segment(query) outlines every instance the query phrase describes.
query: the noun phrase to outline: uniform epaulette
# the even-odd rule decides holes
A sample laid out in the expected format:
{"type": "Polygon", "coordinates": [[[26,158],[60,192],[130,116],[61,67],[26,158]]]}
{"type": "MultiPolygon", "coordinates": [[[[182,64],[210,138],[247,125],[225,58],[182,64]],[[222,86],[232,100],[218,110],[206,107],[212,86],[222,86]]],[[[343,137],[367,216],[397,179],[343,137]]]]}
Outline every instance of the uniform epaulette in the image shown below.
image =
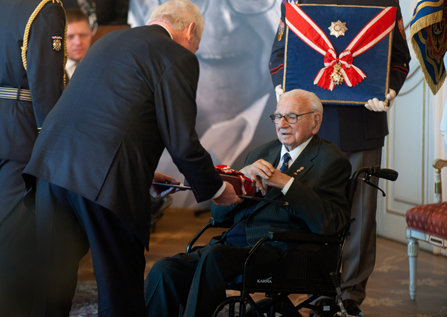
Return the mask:
{"type": "MultiPolygon", "coordinates": [[[[29,18],[25,28],[23,39],[23,44],[21,50],[21,54],[23,66],[26,72],[27,68],[27,55],[29,35],[32,24],[39,13],[47,3],[51,2],[60,4],[63,9],[63,5],[61,0],[42,0],[32,13],[29,18]]],[[[63,41],[64,57],[64,69],[66,64],[67,56],[66,40],[67,26],[67,21],[65,21],[64,37],[63,41]]]]}

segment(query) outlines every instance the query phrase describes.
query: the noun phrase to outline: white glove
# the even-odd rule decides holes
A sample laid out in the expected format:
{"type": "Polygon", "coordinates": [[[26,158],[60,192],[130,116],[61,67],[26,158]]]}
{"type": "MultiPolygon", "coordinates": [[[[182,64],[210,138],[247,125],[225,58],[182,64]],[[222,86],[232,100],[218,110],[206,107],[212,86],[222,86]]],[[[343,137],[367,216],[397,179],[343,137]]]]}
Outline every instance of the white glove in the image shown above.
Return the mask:
{"type": "Polygon", "coordinates": [[[396,94],[395,90],[391,89],[390,90],[386,97],[386,102],[382,101],[380,101],[376,98],[370,99],[365,105],[366,108],[371,111],[379,112],[388,111],[391,107],[394,100],[396,96],[396,94]]]}
{"type": "Polygon", "coordinates": [[[275,87],[276,99],[278,103],[280,98],[284,92],[282,88],[281,89],[281,85],[278,85],[275,87]]]}

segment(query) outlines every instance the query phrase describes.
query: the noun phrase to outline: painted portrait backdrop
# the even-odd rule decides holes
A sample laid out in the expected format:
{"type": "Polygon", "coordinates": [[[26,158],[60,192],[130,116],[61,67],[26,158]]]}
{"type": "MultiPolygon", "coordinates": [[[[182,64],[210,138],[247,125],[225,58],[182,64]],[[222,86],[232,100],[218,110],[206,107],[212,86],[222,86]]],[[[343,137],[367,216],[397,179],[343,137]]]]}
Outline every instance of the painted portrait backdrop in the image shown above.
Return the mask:
{"type": "MultiPolygon", "coordinates": [[[[215,164],[226,164],[235,169],[240,169],[248,152],[259,145],[275,138],[274,125],[267,116],[275,111],[276,101],[269,73],[268,62],[280,15],[280,0],[193,0],[202,11],[205,21],[205,26],[200,47],[197,53],[200,65],[200,75],[197,94],[198,111],[196,128],[202,144],[210,153],[215,164]]],[[[130,0],[128,23],[133,27],[145,24],[154,8],[166,0],[130,0]]],[[[209,201],[198,205],[190,192],[181,192],[173,195],[175,207],[202,208],[209,206],[209,201]]],[[[173,176],[182,181],[184,179],[172,162],[166,150],[159,162],[158,171],[173,176]]]]}

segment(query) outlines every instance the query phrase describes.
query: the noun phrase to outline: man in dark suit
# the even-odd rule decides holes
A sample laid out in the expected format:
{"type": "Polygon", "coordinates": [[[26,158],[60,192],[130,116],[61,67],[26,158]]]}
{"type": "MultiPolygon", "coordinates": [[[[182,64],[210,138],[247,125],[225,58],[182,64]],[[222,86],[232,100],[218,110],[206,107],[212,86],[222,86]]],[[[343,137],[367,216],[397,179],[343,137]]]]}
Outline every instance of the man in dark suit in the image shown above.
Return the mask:
{"type": "MultiPolygon", "coordinates": [[[[410,55],[406,41],[401,12],[398,5],[395,27],[392,36],[392,51],[389,78],[390,91],[387,96],[388,104],[375,98],[368,101],[365,106],[339,105],[324,104],[325,118],[320,130],[320,136],[338,145],[350,160],[353,171],[364,166],[381,165],[381,155],[385,137],[388,133],[387,118],[387,112],[390,108],[393,100],[397,95],[405,80],[409,70],[410,55]]],[[[376,249],[376,220],[377,194],[376,190],[369,186],[361,184],[354,197],[351,217],[355,219],[350,228],[351,232],[344,248],[342,286],[343,298],[347,312],[354,316],[362,316],[360,306],[366,295],[366,283],[374,268],[376,249]]],[[[277,89],[282,90],[282,86],[284,71],[284,51],[286,39],[285,33],[285,4],[281,3],[281,18],[276,36],[272,48],[270,67],[273,84],[277,89]]]]}
{"type": "Polygon", "coordinates": [[[270,231],[287,231],[291,230],[330,234],[338,232],[347,224],[349,217],[349,206],[346,194],[346,187],[351,170],[349,162],[335,146],[319,138],[317,134],[322,120],[322,106],[316,94],[302,90],[294,90],[284,94],[279,101],[275,112],[272,116],[276,129],[278,139],[263,145],[251,152],[246,159],[245,166],[241,171],[251,178],[257,180],[257,184],[268,200],[286,201],[290,204],[286,206],[264,201],[246,200],[242,203],[228,207],[212,206],[212,216],[219,222],[233,222],[232,227],[220,236],[213,239],[204,247],[187,254],[182,253],[155,263],[145,281],[147,316],[179,316],[179,310],[183,310],[183,317],[209,317],[220,302],[225,299],[225,286],[228,281],[242,273],[244,260],[248,254],[249,248],[270,231]]]}
{"type": "Polygon", "coordinates": [[[25,183],[21,174],[30,157],[35,139],[47,114],[55,104],[63,89],[65,14],[60,1],[21,0],[12,1],[0,0],[0,38],[2,45],[0,53],[0,229],[0,316],[28,316],[30,293],[32,264],[34,247],[33,212],[24,206],[25,183]]]}
{"type": "MultiPolygon", "coordinates": [[[[200,63],[200,76],[197,95],[198,114],[196,128],[201,142],[213,158],[215,163],[225,164],[235,169],[241,169],[248,153],[258,146],[275,137],[274,131],[268,128],[271,123],[268,117],[274,110],[276,102],[266,66],[270,55],[271,38],[275,35],[277,21],[279,17],[279,4],[277,0],[257,1],[243,1],[235,0],[225,1],[193,0],[200,8],[207,23],[197,55],[200,63]]],[[[129,23],[133,26],[144,25],[155,6],[166,0],[129,0],[129,23]]],[[[196,206],[190,192],[185,191],[175,195],[173,204],[178,207],[210,209],[209,201],[196,206]]],[[[165,151],[159,166],[159,171],[177,177],[181,177],[165,151]]]]}
{"type": "Polygon", "coordinates": [[[199,69],[195,52],[198,48],[203,28],[203,19],[198,8],[188,0],[171,0],[158,7],[153,13],[148,26],[117,31],[107,34],[91,47],[57,104],[47,118],[36,143],[25,173],[30,180],[37,179],[36,201],[37,234],[42,269],[42,279],[35,309],[37,316],[68,316],[76,283],[76,275],[79,261],[90,247],[99,291],[99,316],[142,316],[144,312],[143,279],[145,265],[144,247],[148,246],[150,221],[150,189],[152,180],[173,182],[173,179],[154,172],[163,149],[167,148],[181,172],[186,176],[198,202],[212,198],[217,204],[230,204],[240,201],[231,185],[222,182],[208,154],[199,142],[195,130],[196,105],[195,100],[199,69]]]}

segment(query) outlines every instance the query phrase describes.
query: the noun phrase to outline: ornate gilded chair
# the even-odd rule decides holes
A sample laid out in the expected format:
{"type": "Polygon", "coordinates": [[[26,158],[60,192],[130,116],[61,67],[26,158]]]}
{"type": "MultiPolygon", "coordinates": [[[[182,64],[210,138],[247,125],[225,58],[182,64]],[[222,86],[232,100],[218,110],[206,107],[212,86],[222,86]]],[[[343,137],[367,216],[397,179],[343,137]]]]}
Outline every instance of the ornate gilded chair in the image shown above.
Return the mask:
{"type": "Polygon", "coordinates": [[[411,300],[415,301],[416,291],[416,274],[419,240],[424,241],[432,245],[436,248],[441,248],[447,251],[447,202],[442,202],[441,169],[447,165],[447,160],[436,159],[433,163],[435,170],[435,203],[416,206],[410,209],[406,213],[406,221],[407,225],[406,234],[408,241],[409,273],[409,292],[411,300]]]}

